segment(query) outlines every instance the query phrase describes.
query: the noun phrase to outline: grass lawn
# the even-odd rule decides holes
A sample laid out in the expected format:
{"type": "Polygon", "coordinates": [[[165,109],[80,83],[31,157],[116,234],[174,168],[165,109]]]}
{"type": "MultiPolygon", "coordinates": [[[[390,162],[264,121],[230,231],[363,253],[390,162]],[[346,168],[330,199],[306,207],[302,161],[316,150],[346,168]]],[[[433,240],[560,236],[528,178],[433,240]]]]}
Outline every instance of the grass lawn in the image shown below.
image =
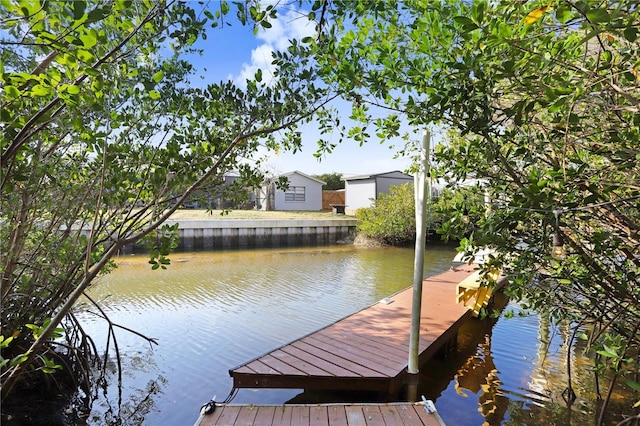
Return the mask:
{"type": "Polygon", "coordinates": [[[333,212],[320,211],[269,211],[247,210],[234,210],[225,215],[221,215],[221,210],[215,210],[209,211],[202,209],[180,209],[171,216],[171,220],[194,220],[237,219],[263,219],[270,220],[293,219],[308,219],[312,220],[319,219],[355,219],[355,216],[334,214],[333,212]]]}

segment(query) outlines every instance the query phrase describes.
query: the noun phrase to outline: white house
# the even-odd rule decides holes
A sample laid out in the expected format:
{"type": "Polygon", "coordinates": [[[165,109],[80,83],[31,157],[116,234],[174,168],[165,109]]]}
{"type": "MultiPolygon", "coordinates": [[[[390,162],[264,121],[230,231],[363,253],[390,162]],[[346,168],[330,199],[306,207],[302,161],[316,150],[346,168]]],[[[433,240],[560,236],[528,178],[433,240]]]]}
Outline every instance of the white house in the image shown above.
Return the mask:
{"type": "Polygon", "coordinates": [[[345,211],[348,214],[355,214],[356,209],[367,207],[371,207],[373,201],[378,199],[379,194],[384,193],[388,193],[390,187],[414,182],[413,176],[397,171],[383,173],[345,177],[345,202],[346,206],[345,211]]]}
{"type": "MultiPolygon", "coordinates": [[[[322,211],[322,187],[326,182],[305,174],[299,171],[293,171],[282,175],[288,179],[288,189],[284,190],[275,188],[275,184],[270,183],[268,190],[264,191],[271,199],[273,209],[283,211],[291,210],[304,211],[322,211]]],[[[268,209],[268,202],[262,202],[262,209],[268,209]]]]}

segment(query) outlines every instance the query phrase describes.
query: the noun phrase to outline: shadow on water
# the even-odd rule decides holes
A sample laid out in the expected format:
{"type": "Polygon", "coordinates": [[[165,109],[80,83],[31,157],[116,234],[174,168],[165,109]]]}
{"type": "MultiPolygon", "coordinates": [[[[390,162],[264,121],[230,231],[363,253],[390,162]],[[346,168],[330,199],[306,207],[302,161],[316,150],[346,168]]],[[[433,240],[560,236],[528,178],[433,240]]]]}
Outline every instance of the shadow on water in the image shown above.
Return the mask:
{"type": "MultiPolygon", "coordinates": [[[[420,366],[418,394],[436,402],[444,390],[455,380],[459,395],[467,396],[463,389],[469,389],[475,394],[487,383],[487,379],[496,371],[491,358],[490,353],[491,330],[498,319],[488,318],[484,319],[470,318],[459,329],[457,337],[450,344],[446,344],[435,356],[420,366]]],[[[383,402],[406,401],[406,394],[390,395],[382,393],[357,391],[332,392],[326,391],[305,391],[286,402],[293,404],[325,403],[368,402],[383,402]]],[[[507,303],[506,296],[499,294],[495,296],[494,308],[501,311],[507,303]]],[[[496,394],[494,381],[493,386],[487,388],[487,402],[492,394],[496,394]]],[[[509,401],[505,400],[501,407],[509,401]]]]}
{"type": "MultiPolygon", "coordinates": [[[[445,418],[446,404],[437,403],[445,391],[453,385],[456,395],[467,399],[477,399],[477,410],[486,424],[500,424],[507,409],[509,399],[503,395],[501,388],[502,384],[491,353],[491,338],[493,329],[498,320],[497,318],[469,318],[459,330],[454,350],[446,352],[442,351],[435,357],[425,363],[420,370],[420,393],[428,399],[435,401],[445,418]]],[[[494,296],[493,309],[502,311],[509,300],[501,292],[494,296]]],[[[471,416],[467,412],[466,417],[471,416]]]]}
{"type": "MultiPolygon", "coordinates": [[[[583,426],[595,424],[601,403],[594,390],[591,360],[584,355],[584,343],[579,342],[570,348],[566,344],[569,327],[561,325],[555,325],[535,314],[523,317],[505,318],[470,318],[461,327],[452,350],[440,352],[420,367],[418,395],[434,401],[437,409],[447,425],[491,426],[498,425],[521,426],[583,426]],[[569,352],[573,370],[572,383],[578,397],[573,403],[562,397],[567,385],[566,364],[569,352]]],[[[371,392],[349,392],[305,391],[286,402],[298,403],[392,402],[406,400],[405,394],[397,397],[371,392]]],[[[628,390],[618,387],[604,420],[604,425],[617,425],[622,419],[621,413],[628,412],[634,397],[628,390]]],[[[509,304],[506,296],[500,293],[495,295],[493,308],[501,312],[506,308],[517,311],[516,305],[509,304]]]]}
{"type": "MultiPolygon", "coordinates": [[[[413,249],[381,248],[365,249],[352,246],[328,247],[177,254],[167,271],[151,271],[145,256],[130,256],[119,258],[120,268],[101,279],[90,291],[92,298],[99,300],[112,321],[159,340],[152,350],[138,337],[125,332],[117,334],[123,368],[122,388],[118,389],[116,375],[107,379],[107,388],[98,393],[86,422],[91,425],[118,424],[181,425],[195,423],[201,406],[216,395],[219,402],[232,390],[230,369],[322,327],[411,285],[413,277],[413,249]]],[[[596,399],[590,387],[590,373],[584,357],[574,348],[572,362],[581,363],[574,368],[586,372],[574,381],[578,399],[569,410],[559,396],[566,382],[562,374],[566,360],[562,331],[532,316],[510,320],[469,320],[459,332],[457,348],[445,357],[434,358],[421,367],[419,393],[432,400],[448,425],[593,425],[596,399]]],[[[313,393],[289,389],[240,389],[233,403],[280,404],[288,402],[339,402],[384,401],[390,397],[366,393],[313,393]]],[[[430,276],[448,269],[455,254],[455,248],[431,246],[425,258],[425,275],[430,276]]],[[[91,336],[105,336],[105,326],[87,307],[79,306],[76,313],[91,336]]],[[[630,398],[620,398],[618,412],[628,409],[630,398]]]]}

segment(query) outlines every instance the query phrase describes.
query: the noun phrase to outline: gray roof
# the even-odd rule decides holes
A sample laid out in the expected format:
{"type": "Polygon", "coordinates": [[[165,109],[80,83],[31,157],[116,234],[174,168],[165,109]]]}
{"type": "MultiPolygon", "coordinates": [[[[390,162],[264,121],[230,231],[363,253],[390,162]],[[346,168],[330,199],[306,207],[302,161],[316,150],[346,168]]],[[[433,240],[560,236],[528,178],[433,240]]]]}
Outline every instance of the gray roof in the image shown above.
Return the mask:
{"type": "Polygon", "coordinates": [[[384,177],[390,175],[397,175],[392,177],[411,179],[413,179],[413,176],[404,173],[398,170],[393,171],[363,175],[355,175],[343,177],[343,181],[372,179],[378,177],[384,177]]]}
{"type": "Polygon", "coordinates": [[[297,170],[295,170],[290,172],[282,174],[282,176],[287,176],[287,177],[293,174],[297,174],[309,179],[317,182],[323,185],[327,183],[326,182],[314,177],[301,172],[297,170]]]}

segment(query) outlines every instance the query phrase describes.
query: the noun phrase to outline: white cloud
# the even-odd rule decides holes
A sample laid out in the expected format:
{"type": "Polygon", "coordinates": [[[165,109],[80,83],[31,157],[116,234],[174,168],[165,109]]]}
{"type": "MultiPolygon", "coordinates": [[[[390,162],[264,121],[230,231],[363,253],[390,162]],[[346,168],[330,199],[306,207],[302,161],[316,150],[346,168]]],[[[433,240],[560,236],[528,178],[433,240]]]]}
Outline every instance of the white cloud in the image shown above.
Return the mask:
{"type": "Polygon", "coordinates": [[[244,63],[240,74],[233,80],[239,85],[243,87],[246,79],[252,79],[258,69],[262,69],[264,80],[267,84],[272,80],[274,67],[271,63],[272,61],[274,49],[269,44],[263,44],[252,50],[251,55],[251,64],[244,63]]]}
{"type": "Polygon", "coordinates": [[[273,52],[285,50],[289,45],[291,39],[300,39],[304,37],[315,35],[315,24],[307,19],[305,14],[301,11],[294,9],[280,9],[276,20],[271,21],[272,27],[268,29],[260,29],[256,37],[263,43],[251,51],[251,63],[243,63],[240,73],[232,79],[240,86],[244,86],[246,79],[252,79],[258,69],[261,69],[263,74],[263,81],[268,85],[273,79],[273,72],[274,68],[271,63],[273,59],[273,52]]]}

